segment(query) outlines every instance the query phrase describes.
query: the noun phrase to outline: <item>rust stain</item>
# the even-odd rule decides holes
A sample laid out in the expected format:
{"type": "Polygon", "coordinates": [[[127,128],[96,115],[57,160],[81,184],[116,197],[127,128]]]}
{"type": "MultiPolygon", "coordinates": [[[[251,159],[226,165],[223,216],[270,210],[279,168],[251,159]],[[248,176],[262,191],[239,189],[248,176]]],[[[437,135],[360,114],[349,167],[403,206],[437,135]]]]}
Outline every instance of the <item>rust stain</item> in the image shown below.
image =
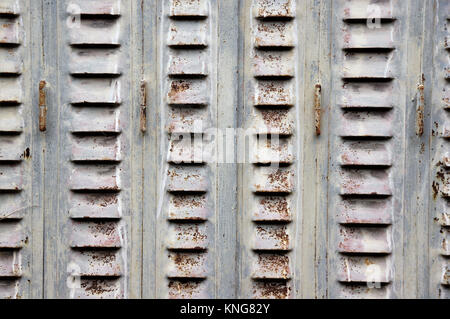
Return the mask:
{"type": "Polygon", "coordinates": [[[289,192],[291,184],[291,180],[292,172],[288,171],[278,170],[268,175],[268,181],[269,183],[272,187],[274,192],[289,192]]]}
{"type": "Polygon", "coordinates": [[[285,226],[278,229],[273,229],[267,228],[267,229],[261,226],[257,226],[259,227],[256,227],[256,232],[258,233],[258,237],[262,239],[267,240],[273,241],[274,247],[276,249],[284,250],[288,250],[289,248],[289,235],[285,226]]]}
{"type": "Polygon", "coordinates": [[[191,88],[191,84],[187,81],[182,80],[178,81],[173,81],[171,84],[171,89],[168,95],[171,98],[173,98],[177,96],[177,94],[182,93],[190,89],[191,88]]]}
{"type": "Polygon", "coordinates": [[[81,284],[81,288],[85,290],[87,294],[94,295],[101,295],[105,294],[109,292],[114,292],[114,288],[113,286],[109,286],[105,280],[101,280],[93,279],[94,280],[84,281],[81,284]]]}
{"type": "Polygon", "coordinates": [[[268,197],[270,198],[265,198],[261,200],[261,204],[264,208],[265,210],[269,212],[273,212],[275,215],[276,220],[290,220],[290,209],[289,209],[287,201],[283,198],[279,199],[275,198],[272,198],[268,197]]]}
{"type": "Polygon", "coordinates": [[[187,298],[189,299],[198,296],[201,292],[201,283],[197,281],[187,281],[175,280],[171,280],[168,285],[169,291],[168,295],[169,299],[178,299],[182,298],[186,299],[187,298]]]}
{"type": "Polygon", "coordinates": [[[290,297],[291,289],[286,282],[257,282],[255,288],[252,293],[259,298],[267,299],[271,298],[278,299],[285,299],[290,297]]]}
{"type": "Polygon", "coordinates": [[[259,1],[258,5],[259,5],[257,16],[265,18],[269,17],[278,18],[291,17],[292,15],[291,5],[290,1],[287,2],[283,4],[265,0],[266,1],[259,1]]]}
{"type": "MultiPolygon", "coordinates": [[[[260,271],[269,273],[273,273],[277,274],[278,279],[289,279],[291,271],[289,264],[289,256],[285,255],[272,255],[258,255],[258,263],[260,267],[260,271]]],[[[262,279],[265,276],[261,276],[262,279]]]]}

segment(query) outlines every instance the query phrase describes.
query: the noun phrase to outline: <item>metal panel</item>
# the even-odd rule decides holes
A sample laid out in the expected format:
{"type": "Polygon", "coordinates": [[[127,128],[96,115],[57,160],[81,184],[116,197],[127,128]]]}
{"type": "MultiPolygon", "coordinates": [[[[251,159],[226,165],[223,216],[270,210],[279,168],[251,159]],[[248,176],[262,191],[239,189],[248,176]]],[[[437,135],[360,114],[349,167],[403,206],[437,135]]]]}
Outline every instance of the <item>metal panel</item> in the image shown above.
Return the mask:
{"type": "Polygon", "coordinates": [[[216,191],[214,153],[215,135],[211,128],[216,126],[217,99],[216,78],[217,34],[216,1],[202,0],[196,1],[172,0],[161,2],[161,51],[160,62],[161,92],[160,148],[162,159],[159,175],[160,188],[157,212],[157,239],[156,262],[157,268],[156,297],[165,298],[213,298],[215,294],[215,234],[214,221],[216,217],[215,195],[216,191]]]}
{"type": "Polygon", "coordinates": [[[0,298],[449,298],[448,166],[448,40],[449,0],[335,0],[256,0],[234,1],[200,0],[70,0],[59,1],[0,0],[0,298]]]}

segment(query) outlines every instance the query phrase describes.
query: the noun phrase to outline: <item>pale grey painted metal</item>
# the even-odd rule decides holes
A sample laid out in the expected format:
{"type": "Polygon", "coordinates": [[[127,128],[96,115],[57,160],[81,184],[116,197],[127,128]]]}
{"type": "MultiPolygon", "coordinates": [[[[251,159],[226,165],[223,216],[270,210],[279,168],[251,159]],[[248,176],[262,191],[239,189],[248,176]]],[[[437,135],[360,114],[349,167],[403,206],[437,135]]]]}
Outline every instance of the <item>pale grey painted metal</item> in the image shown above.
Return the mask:
{"type": "Polygon", "coordinates": [[[432,27],[432,17],[430,20],[430,10],[433,6],[433,1],[411,1],[406,15],[412,17],[408,22],[407,45],[407,74],[405,82],[407,89],[406,93],[405,134],[406,146],[405,150],[404,209],[404,237],[403,270],[404,274],[403,297],[408,298],[423,298],[429,296],[428,286],[429,278],[428,256],[429,252],[428,245],[428,231],[429,219],[431,182],[429,178],[430,166],[430,114],[429,93],[431,89],[429,72],[432,71],[430,45],[433,37],[428,37],[425,32],[432,27]],[[426,103],[422,135],[417,135],[416,119],[421,97],[420,85],[424,85],[424,91],[426,103]]]}
{"type": "Polygon", "coordinates": [[[143,221],[142,225],[142,280],[141,285],[143,298],[156,298],[157,281],[156,274],[157,269],[156,262],[157,215],[156,213],[158,205],[157,196],[160,185],[158,168],[160,160],[159,151],[159,140],[160,110],[159,105],[160,97],[159,82],[160,70],[158,57],[160,56],[158,41],[160,28],[158,22],[160,1],[147,1],[141,0],[139,3],[140,7],[135,8],[140,14],[135,18],[141,30],[141,46],[140,50],[142,57],[140,60],[141,64],[141,70],[139,75],[143,80],[147,82],[147,99],[148,103],[147,116],[147,131],[142,138],[142,182],[139,186],[141,191],[143,221]]]}
{"type": "Polygon", "coordinates": [[[302,0],[68,0],[62,1],[0,0],[0,84],[0,212],[0,298],[241,298],[245,297],[294,298],[448,298],[448,113],[448,26],[449,0],[302,0]],[[47,131],[39,132],[39,84],[46,81],[47,131]],[[142,83],[146,85],[147,131],[141,131],[142,83]],[[321,99],[321,133],[316,135],[315,109],[317,93],[321,99]],[[417,134],[417,109],[424,105],[423,134],[417,134]],[[256,149],[254,158],[242,153],[243,142],[256,149]],[[197,140],[203,141],[201,162],[196,162],[197,140]],[[281,148],[274,147],[280,135],[281,148]]]}
{"type": "Polygon", "coordinates": [[[216,231],[215,235],[216,269],[215,298],[237,298],[237,293],[239,276],[238,253],[239,248],[237,239],[238,235],[237,222],[240,213],[238,209],[238,174],[236,161],[237,153],[235,141],[235,133],[230,136],[227,132],[234,132],[234,128],[238,126],[240,104],[238,99],[240,90],[239,81],[239,25],[238,21],[240,4],[238,1],[216,1],[217,33],[217,77],[216,81],[217,89],[217,144],[226,145],[225,151],[215,153],[222,158],[216,165],[217,192],[216,197],[217,206],[216,213],[216,231]]]}
{"type": "Polygon", "coordinates": [[[299,33],[304,33],[305,53],[304,60],[300,63],[305,65],[302,79],[304,103],[300,109],[303,114],[300,124],[303,128],[303,164],[301,168],[303,172],[302,205],[300,212],[302,217],[301,238],[301,245],[296,246],[299,251],[297,254],[302,256],[298,267],[301,267],[298,286],[302,290],[296,298],[327,298],[327,258],[328,234],[327,230],[328,220],[327,206],[328,200],[327,184],[328,180],[329,116],[332,108],[329,102],[331,94],[330,88],[331,84],[330,75],[332,49],[331,44],[331,27],[332,7],[329,1],[310,0],[305,2],[304,7],[300,12],[305,21],[299,33]],[[321,86],[321,131],[319,136],[315,133],[314,120],[314,91],[317,84],[321,86]]]}

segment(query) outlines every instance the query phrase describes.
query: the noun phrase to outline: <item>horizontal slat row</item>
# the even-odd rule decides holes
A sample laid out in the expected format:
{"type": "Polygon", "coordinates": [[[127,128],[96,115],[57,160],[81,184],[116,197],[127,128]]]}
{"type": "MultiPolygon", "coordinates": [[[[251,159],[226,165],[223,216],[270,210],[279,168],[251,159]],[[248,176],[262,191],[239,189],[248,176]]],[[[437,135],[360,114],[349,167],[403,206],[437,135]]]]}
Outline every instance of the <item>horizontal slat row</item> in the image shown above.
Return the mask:
{"type": "Polygon", "coordinates": [[[251,195],[249,207],[249,218],[252,224],[251,243],[249,256],[251,284],[249,296],[255,298],[290,298],[292,293],[292,256],[290,252],[294,246],[293,235],[290,224],[296,213],[294,197],[296,193],[295,138],[293,137],[295,130],[296,80],[296,49],[297,44],[296,29],[296,2],[291,0],[270,1],[266,0],[253,0],[252,5],[252,38],[251,47],[252,95],[249,125],[251,135],[249,141],[251,173],[249,174],[251,195]]]}
{"type": "Polygon", "coordinates": [[[339,153],[333,156],[339,166],[338,173],[340,179],[336,213],[337,240],[336,247],[339,254],[335,260],[338,264],[337,280],[341,283],[337,292],[341,298],[389,298],[389,289],[392,279],[391,255],[393,249],[391,227],[393,219],[393,208],[392,197],[395,191],[392,179],[393,144],[392,140],[396,131],[395,115],[398,98],[398,90],[396,78],[398,74],[396,43],[398,35],[398,26],[393,11],[394,6],[391,0],[383,0],[378,2],[342,0],[339,7],[340,28],[338,34],[337,47],[342,50],[339,74],[343,83],[336,98],[336,103],[341,109],[339,113],[338,146],[339,153]],[[376,27],[370,24],[377,23],[376,27]]]}
{"type": "Polygon", "coordinates": [[[70,104],[70,114],[69,137],[71,146],[69,159],[70,175],[67,185],[70,191],[68,200],[70,219],[67,226],[70,230],[69,234],[70,256],[68,271],[78,279],[78,285],[70,293],[71,298],[122,298],[126,295],[123,279],[125,272],[123,249],[125,245],[125,229],[121,219],[123,215],[122,198],[122,168],[123,146],[121,118],[123,64],[121,60],[121,5],[119,0],[102,0],[98,1],[76,0],[67,5],[67,14],[75,17],[74,26],[68,29],[68,41],[69,59],[67,67],[69,72],[68,84],[70,88],[67,98],[70,104]]]}
{"type": "Polygon", "coordinates": [[[169,137],[168,145],[166,181],[166,222],[165,245],[166,249],[165,274],[167,278],[167,297],[176,299],[181,298],[213,298],[211,275],[214,268],[212,255],[209,251],[213,240],[213,229],[209,220],[213,213],[210,157],[208,153],[207,130],[211,125],[212,80],[210,76],[212,63],[211,48],[211,4],[209,0],[170,0],[167,5],[168,17],[166,24],[167,28],[166,67],[167,86],[166,105],[166,123],[165,127],[169,137]]]}

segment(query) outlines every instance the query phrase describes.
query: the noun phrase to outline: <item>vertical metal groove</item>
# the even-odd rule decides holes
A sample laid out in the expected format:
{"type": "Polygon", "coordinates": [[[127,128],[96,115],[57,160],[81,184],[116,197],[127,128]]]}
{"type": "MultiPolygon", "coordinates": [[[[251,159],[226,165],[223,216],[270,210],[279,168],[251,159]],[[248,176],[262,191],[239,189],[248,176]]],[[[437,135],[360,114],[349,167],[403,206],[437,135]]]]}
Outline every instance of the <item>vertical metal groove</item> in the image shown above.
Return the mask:
{"type": "Polygon", "coordinates": [[[215,164],[217,189],[216,199],[215,238],[215,264],[216,268],[215,287],[215,298],[236,298],[238,286],[237,282],[239,277],[236,232],[237,227],[239,194],[237,180],[236,147],[234,130],[237,126],[239,115],[237,111],[239,104],[238,95],[239,87],[239,51],[238,47],[240,36],[238,19],[240,5],[238,1],[217,1],[215,12],[217,29],[216,43],[217,47],[216,66],[216,85],[217,95],[215,101],[217,109],[215,116],[215,120],[217,124],[216,153],[217,160],[215,164]]]}
{"type": "MultiPolygon", "coordinates": [[[[44,242],[45,221],[44,216],[45,182],[44,182],[42,150],[43,150],[42,140],[39,136],[31,135],[31,154],[32,158],[31,165],[32,169],[30,174],[31,184],[32,210],[30,211],[32,216],[31,238],[32,254],[31,262],[33,266],[30,272],[31,291],[28,298],[44,298],[44,271],[45,259],[44,255],[45,251],[44,242]]],[[[27,31],[31,36],[29,49],[27,54],[27,58],[30,66],[29,87],[31,87],[43,78],[41,73],[45,68],[43,48],[44,48],[44,24],[41,19],[44,9],[42,1],[34,1],[29,7],[28,18],[30,22],[27,27],[27,31]]],[[[30,105],[33,105],[40,99],[31,92],[30,105]]],[[[30,124],[31,132],[37,132],[37,122],[30,124]]],[[[38,110],[31,109],[31,118],[34,119],[38,110]]]]}
{"type": "MultiPolygon", "coordinates": [[[[404,129],[405,143],[403,156],[404,164],[403,190],[404,194],[404,216],[402,229],[403,235],[402,270],[403,276],[401,298],[422,298],[428,295],[427,290],[428,280],[428,237],[427,232],[429,221],[428,216],[430,199],[429,192],[430,187],[429,142],[430,112],[428,94],[431,88],[430,81],[431,77],[426,73],[432,69],[428,61],[432,54],[424,53],[424,49],[432,48],[427,42],[430,38],[425,35],[425,30],[433,24],[427,15],[431,1],[421,1],[413,0],[408,2],[404,16],[412,18],[403,19],[406,28],[403,40],[406,49],[404,50],[406,58],[403,65],[405,75],[403,84],[406,89],[404,98],[406,103],[405,114],[405,125],[404,129]],[[420,254],[416,254],[420,246],[424,250],[420,254]],[[422,129],[423,135],[419,134],[422,129]]],[[[396,238],[394,242],[400,242],[396,238]]]]}

